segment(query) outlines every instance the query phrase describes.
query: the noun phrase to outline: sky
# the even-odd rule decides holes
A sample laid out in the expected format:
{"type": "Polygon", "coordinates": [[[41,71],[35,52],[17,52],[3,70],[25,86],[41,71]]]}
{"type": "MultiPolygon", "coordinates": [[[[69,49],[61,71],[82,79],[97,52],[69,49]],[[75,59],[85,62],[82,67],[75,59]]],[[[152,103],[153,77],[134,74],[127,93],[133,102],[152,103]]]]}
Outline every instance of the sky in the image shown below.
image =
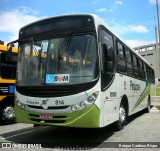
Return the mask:
{"type": "Polygon", "coordinates": [[[135,47],[153,43],[155,43],[155,26],[157,26],[156,4],[156,0],[0,0],[0,40],[4,41],[6,45],[9,41],[18,40],[18,33],[20,28],[34,21],[39,20],[43,18],[60,15],[67,14],[72,14],[89,13],[98,15],[101,18],[128,44],[132,47],[135,47]]]}

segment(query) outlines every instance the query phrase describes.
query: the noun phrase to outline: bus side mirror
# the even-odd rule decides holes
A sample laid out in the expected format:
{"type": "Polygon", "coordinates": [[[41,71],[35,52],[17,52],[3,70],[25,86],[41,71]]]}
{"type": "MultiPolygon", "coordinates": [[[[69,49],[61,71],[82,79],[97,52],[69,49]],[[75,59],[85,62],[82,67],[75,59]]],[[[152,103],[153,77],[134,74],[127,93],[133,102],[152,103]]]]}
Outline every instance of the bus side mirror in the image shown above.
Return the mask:
{"type": "Polygon", "coordinates": [[[9,45],[7,45],[8,50],[7,53],[6,60],[7,62],[11,62],[12,60],[12,51],[13,47],[14,47],[16,46],[12,43],[9,45]]]}
{"type": "Polygon", "coordinates": [[[9,46],[9,48],[7,44],[8,52],[7,50],[7,55],[6,59],[8,59],[5,61],[9,62],[12,61],[12,50],[14,46],[14,44],[12,42],[9,46]]]}

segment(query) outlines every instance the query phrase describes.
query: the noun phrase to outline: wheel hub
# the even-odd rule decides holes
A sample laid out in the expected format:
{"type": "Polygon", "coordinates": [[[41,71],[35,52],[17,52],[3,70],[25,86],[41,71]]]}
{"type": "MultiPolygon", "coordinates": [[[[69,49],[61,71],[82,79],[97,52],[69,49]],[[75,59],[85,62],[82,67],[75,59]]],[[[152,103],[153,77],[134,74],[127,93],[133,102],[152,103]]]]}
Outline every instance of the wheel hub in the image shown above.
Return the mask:
{"type": "Polygon", "coordinates": [[[123,123],[126,119],[126,114],[125,109],[121,108],[120,109],[120,114],[119,112],[120,116],[120,122],[123,123]]]}
{"type": "Polygon", "coordinates": [[[6,119],[12,119],[16,116],[15,115],[13,107],[9,106],[8,106],[4,108],[3,113],[3,118],[6,119]]]}

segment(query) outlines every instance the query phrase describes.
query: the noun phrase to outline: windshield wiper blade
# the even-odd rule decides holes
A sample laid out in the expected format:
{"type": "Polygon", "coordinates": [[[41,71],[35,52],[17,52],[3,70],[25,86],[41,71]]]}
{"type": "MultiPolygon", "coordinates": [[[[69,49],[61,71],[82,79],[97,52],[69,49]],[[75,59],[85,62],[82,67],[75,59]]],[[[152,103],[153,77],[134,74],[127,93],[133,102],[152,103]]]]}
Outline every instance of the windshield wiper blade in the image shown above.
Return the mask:
{"type": "Polygon", "coordinates": [[[67,51],[69,47],[69,45],[71,41],[71,31],[68,31],[66,35],[65,34],[65,38],[61,46],[61,48],[58,53],[59,53],[59,54],[61,57],[64,56],[64,55],[67,51]]]}
{"type": "MultiPolygon", "coordinates": [[[[38,57],[38,51],[36,49],[34,42],[33,37],[30,38],[30,43],[32,44],[32,48],[31,53],[32,53],[33,50],[34,52],[36,57],[37,55],[38,57]]],[[[31,54],[30,54],[30,55],[31,55],[31,54]]]]}
{"type": "Polygon", "coordinates": [[[64,55],[65,55],[68,49],[72,39],[71,36],[72,33],[70,32],[72,31],[68,31],[65,36],[65,38],[61,46],[61,50],[59,47],[58,50],[58,58],[57,56],[58,64],[58,71],[59,73],[60,65],[60,60],[62,60],[64,55]]]}

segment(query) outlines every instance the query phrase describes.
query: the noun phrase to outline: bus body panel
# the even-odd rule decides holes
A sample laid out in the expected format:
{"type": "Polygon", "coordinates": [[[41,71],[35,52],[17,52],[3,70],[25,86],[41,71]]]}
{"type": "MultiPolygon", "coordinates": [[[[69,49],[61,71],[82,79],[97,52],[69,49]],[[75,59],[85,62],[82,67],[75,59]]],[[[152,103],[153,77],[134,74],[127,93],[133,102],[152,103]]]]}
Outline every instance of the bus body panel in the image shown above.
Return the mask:
{"type": "Polygon", "coordinates": [[[41,119],[39,118],[40,114],[36,112],[29,112],[22,109],[16,105],[15,104],[16,116],[16,122],[25,123],[45,125],[56,126],[73,127],[90,128],[95,128],[99,127],[99,110],[96,105],[90,106],[90,107],[83,110],[84,111],[79,111],[71,113],[54,113],[50,112],[50,114],[53,118],[54,119],[47,120],[41,119]]]}
{"type": "MultiPolygon", "coordinates": [[[[145,75],[147,80],[140,80],[140,77],[129,77],[127,72],[122,74],[118,73],[116,65],[117,61],[115,61],[115,72],[113,76],[112,82],[110,85],[106,85],[107,89],[104,91],[101,85],[103,81],[102,76],[101,48],[98,48],[99,66],[99,74],[97,78],[97,83],[91,88],[83,92],[76,94],[67,96],[57,97],[46,97],[44,93],[44,97],[28,96],[24,94],[20,94],[17,88],[15,102],[16,120],[17,122],[37,124],[46,125],[58,126],[79,127],[93,128],[98,127],[104,127],[119,120],[120,112],[119,113],[121,103],[124,101],[127,101],[128,107],[127,105],[128,116],[133,114],[143,109],[147,108],[148,98],[151,93],[152,88],[151,86],[151,82],[148,75],[145,75]],[[93,104],[84,108],[85,109],[80,108],[80,103],[87,100],[91,95],[95,95],[97,92],[98,96],[93,104]],[[76,112],[72,110],[73,105],[79,106],[76,112]]],[[[146,61],[138,54],[132,49],[117,35],[100,19],[95,15],[82,15],[83,16],[92,16],[94,21],[95,27],[95,31],[89,31],[94,35],[96,35],[97,41],[97,46],[100,42],[98,41],[99,35],[99,28],[104,26],[104,30],[109,32],[113,38],[113,43],[116,43],[116,39],[122,42],[125,47],[130,49],[130,52],[143,62],[148,67],[153,70],[147,61],[146,61]]],[[[32,23],[30,25],[23,27],[20,31],[28,29],[32,32],[32,23]]],[[[33,39],[30,38],[29,49],[30,49],[34,46],[30,43],[34,43],[33,39]]],[[[84,30],[81,34],[77,28],[76,35],[81,35],[86,34],[84,30]]],[[[26,48],[27,53],[27,57],[32,54],[26,48]]],[[[117,52],[115,44],[113,45],[115,53],[117,52]]],[[[61,60],[66,60],[67,56],[63,56],[61,60]]],[[[53,48],[57,45],[52,44],[49,48],[53,48]]],[[[39,21],[43,24],[47,19],[39,21]]],[[[33,24],[34,30],[34,25],[38,25],[38,21],[33,24]]],[[[67,17],[76,16],[76,15],[67,15],[67,17]]],[[[67,40],[70,41],[71,34],[67,40]]],[[[72,29],[65,29],[66,32],[72,29]]],[[[39,35],[44,34],[41,31],[39,35]]],[[[20,35],[23,41],[24,37],[20,35]]],[[[137,66],[137,69],[140,70],[140,67],[137,66]]],[[[125,62],[126,67],[127,69],[127,62],[125,62]]],[[[80,16],[82,16],[77,14],[77,18],[80,16]]],[[[24,87],[23,86],[22,82],[20,86],[24,87]]],[[[116,60],[116,53],[114,59],[116,60]]],[[[48,57],[46,55],[43,59],[48,57]]],[[[23,80],[19,78],[20,82],[23,80]]],[[[60,16],[61,18],[66,16],[60,16]]],[[[56,20],[59,17],[55,17],[56,20]]],[[[88,21],[91,21],[89,17],[88,21]]],[[[104,39],[108,39],[105,36],[104,39]]],[[[42,45],[40,44],[36,46],[41,45],[42,50],[42,45]]],[[[47,47],[49,45],[47,42],[47,47]]],[[[46,48],[46,53],[48,50],[46,48]]],[[[147,70],[145,74],[147,74],[147,70]]],[[[71,59],[74,60],[74,58],[71,59]]],[[[38,86],[41,87],[41,85],[38,86]]]]}
{"type": "Polygon", "coordinates": [[[104,100],[103,112],[104,122],[103,126],[105,126],[114,122],[118,120],[119,116],[119,110],[122,99],[124,95],[127,96],[128,102],[128,115],[131,115],[146,108],[147,106],[148,95],[150,94],[151,85],[146,83],[145,81],[141,81],[124,75],[117,73],[116,72],[115,78],[112,84],[106,91],[102,93],[102,100],[104,100]],[[140,90],[138,87],[138,86],[140,86],[140,90]]]}
{"type": "MultiPolygon", "coordinates": [[[[6,45],[0,45],[0,50],[3,51],[8,51],[8,49],[6,45]]],[[[18,53],[18,48],[14,47],[12,49],[13,54],[14,53],[18,53]]]]}
{"type": "Polygon", "coordinates": [[[16,91],[16,97],[22,103],[26,106],[25,110],[21,108],[15,103],[15,107],[16,121],[18,122],[27,123],[40,124],[45,125],[73,127],[85,127],[92,128],[101,127],[101,110],[99,107],[103,105],[101,105],[102,101],[100,101],[100,96],[98,96],[96,103],[84,109],[77,109],[79,110],[74,112],[70,109],[72,105],[79,105],[81,102],[86,100],[90,95],[98,90],[99,90],[99,84],[96,84],[92,89],[88,90],[88,91],[73,95],[62,97],[45,98],[45,97],[41,98],[39,97],[31,97],[22,95],[16,91]],[[53,121],[47,122],[48,120],[44,121],[44,120],[39,118],[40,114],[47,115],[52,115],[53,117],[53,121]],[[55,105],[57,101],[63,101],[64,104],[55,105]],[[54,109],[56,106],[60,108],[67,107],[64,109],[54,109]],[[58,121],[54,122],[55,120],[59,120],[59,123],[58,121]],[[46,105],[44,103],[45,101],[46,105]]]}

